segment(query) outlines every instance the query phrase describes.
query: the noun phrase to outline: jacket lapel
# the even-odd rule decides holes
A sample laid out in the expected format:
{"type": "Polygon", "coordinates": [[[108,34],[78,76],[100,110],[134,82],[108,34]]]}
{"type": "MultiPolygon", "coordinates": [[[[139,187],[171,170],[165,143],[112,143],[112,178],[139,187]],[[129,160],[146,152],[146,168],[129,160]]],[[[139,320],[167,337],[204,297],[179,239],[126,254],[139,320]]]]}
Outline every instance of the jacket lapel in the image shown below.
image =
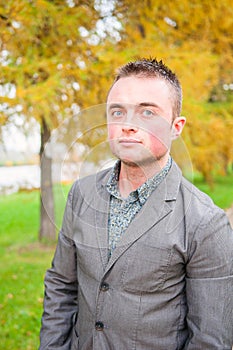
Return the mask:
{"type": "Polygon", "coordinates": [[[150,229],[167,216],[173,209],[177,195],[181,177],[181,173],[177,165],[173,161],[173,165],[170,171],[162,183],[158,187],[150,196],[139,212],[130,224],[127,230],[125,231],[111,257],[106,267],[106,270],[109,270],[112,266],[127,249],[137,240],[150,229]]]}
{"type": "Polygon", "coordinates": [[[109,208],[110,198],[109,194],[106,189],[106,186],[109,175],[109,171],[106,177],[100,183],[97,179],[96,185],[97,183],[97,196],[95,196],[95,215],[96,229],[98,245],[100,250],[101,259],[103,267],[104,272],[108,263],[108,220],[109,208]]]}
{"type": "Polygon", "coordinates": [[[138,239],[161,220],[167,216],[171,212],[176,199],[181,179],[181,172],[174,160],[171,169],[165,179],[151,195],[131,223],[123,235],[112,255],[110,259],[108,259],[108,229],[109,199],[109,194],[106,189],[106,185],[109,177],[109,171],[101,181],[96,180],[97,188],[97,196],[95,196],[95,217],[97,237],[103,267],[103,271],[106,273],[126,250],[138,239]]]}

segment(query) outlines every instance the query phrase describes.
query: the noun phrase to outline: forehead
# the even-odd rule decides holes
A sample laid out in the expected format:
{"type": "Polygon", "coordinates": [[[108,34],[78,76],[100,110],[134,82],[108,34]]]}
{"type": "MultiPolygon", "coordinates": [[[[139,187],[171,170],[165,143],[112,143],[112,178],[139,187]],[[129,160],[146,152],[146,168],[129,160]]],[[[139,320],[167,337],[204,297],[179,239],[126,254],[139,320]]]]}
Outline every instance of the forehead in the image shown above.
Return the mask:
{"type": "Polygon", "coordinates": [[[131,104],[137,104],[149,101],[152,102],[157,103],[160,101],[161,104],[172,104],[172,95],[171,88],[166,81],[156,77],[143,77],[131,76],[129,77],[120,78],[117,82],[115,82],[109,92],[107,99],[107,103],[117,102],[131,104]]]}

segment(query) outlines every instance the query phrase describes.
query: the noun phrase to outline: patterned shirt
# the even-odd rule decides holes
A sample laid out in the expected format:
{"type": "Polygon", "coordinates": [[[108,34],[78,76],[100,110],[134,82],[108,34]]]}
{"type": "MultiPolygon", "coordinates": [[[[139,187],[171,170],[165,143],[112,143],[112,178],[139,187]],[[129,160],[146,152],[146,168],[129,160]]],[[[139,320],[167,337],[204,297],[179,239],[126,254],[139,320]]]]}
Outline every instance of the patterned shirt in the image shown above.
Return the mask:
{"type": "Polygon", "coordinates": [[[131,192],[127,198],[122,198],[118,188],[118,184],[120,167],[120,161],[117,161],[113,169],[108,182],[107,187],[107,191],[111,194],[110,201],[110,208],[108,224],[109,242],[109,257],[110,257],[121,237],[124,233],[133,219],[140,210],[150,195],[155,189],[162,181],[165,177],[170,169],[172,163],[172,159],[170,156],[168,161],[164,168],[157,174],[153,177],[148,179],[145,183],[135,190],[131,192]]]}

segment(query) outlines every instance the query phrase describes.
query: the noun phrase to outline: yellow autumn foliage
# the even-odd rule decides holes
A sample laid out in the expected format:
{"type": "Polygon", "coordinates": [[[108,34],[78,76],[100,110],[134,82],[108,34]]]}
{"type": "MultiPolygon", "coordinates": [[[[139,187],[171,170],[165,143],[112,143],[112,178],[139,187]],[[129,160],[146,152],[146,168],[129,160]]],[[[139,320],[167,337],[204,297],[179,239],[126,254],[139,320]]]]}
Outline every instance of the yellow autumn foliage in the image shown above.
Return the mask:
{"type": "MultiPolygon", "coordinates": [[[[113,79],[116,68],[127,61],[140,57],[154,56],[165,61],[178,75],[183,87],[184,100],[182,113],[187,117],[187,123],[183,138],[195,169],[199,170],[209,182],[216,171],[226,171],[232,163],[232,136],[233,90],[227,89],[233,84],[233,8],[230,0],[217,0],[213,2],[206,0],[167,0],[150,0],[142,1],[128,0],[114,1],[115,7],[108,13],[98,13],[95,1],[74,1],[74,6],[69,6],[65,0],[50,1],[44,0],[32,1],[21,0],[0,2],[0,13],[1,51],[7,51],[9,56],[9,64],[2,64],[0,84],[10,83],[17,85],[17,97],[8,105],[21,104],[25,115],[33,116],[40,122],[45,119],[51,130],[58,127],[63,119],[72,117],[72,106],[77,105],[81,110],[105,102],[106,94],[113,79]],[[122,24],[119,30],[120,40],[116,41],[111,35],[110,27],[114,21],[122,24]],[[105,24],[105,36],[100,34],[96,28],[105,24]]],[[[79,141],[91,146],[102,142],[103,137],[102,132],[95,132],[89,139],[85,133],[79,141]]],[[[98,119],[94,114],[90,122],[95,124],[98,119]]],[[[2,112],[1,122],[8,122],[2,112]]]]}

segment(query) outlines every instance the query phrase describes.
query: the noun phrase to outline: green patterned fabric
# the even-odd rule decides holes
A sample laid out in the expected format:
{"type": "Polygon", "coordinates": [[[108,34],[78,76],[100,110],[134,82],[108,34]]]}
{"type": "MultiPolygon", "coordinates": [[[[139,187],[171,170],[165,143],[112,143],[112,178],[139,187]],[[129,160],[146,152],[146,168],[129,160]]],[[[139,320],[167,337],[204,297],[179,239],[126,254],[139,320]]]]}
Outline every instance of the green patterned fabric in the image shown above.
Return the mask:
{"type": "Polygon", "coordinates": [[[132,220],[140,210],[150,195],[163,180],[166,176],[170,169],[172,162],[172,158],[170,157],[165,167],[157,174],[153,177],[149,179],[137,189],[134,191],[132,191],[126,199],[121,197],[118,187],[118,183],[120,167],[120,161],[117,161],[113,169],[107,185],[107,189],[111,196],[110,199],[110,206],[108,226],[109,238],[109,257],[110,257],[121,237],[124,233],[132,220]]]}

